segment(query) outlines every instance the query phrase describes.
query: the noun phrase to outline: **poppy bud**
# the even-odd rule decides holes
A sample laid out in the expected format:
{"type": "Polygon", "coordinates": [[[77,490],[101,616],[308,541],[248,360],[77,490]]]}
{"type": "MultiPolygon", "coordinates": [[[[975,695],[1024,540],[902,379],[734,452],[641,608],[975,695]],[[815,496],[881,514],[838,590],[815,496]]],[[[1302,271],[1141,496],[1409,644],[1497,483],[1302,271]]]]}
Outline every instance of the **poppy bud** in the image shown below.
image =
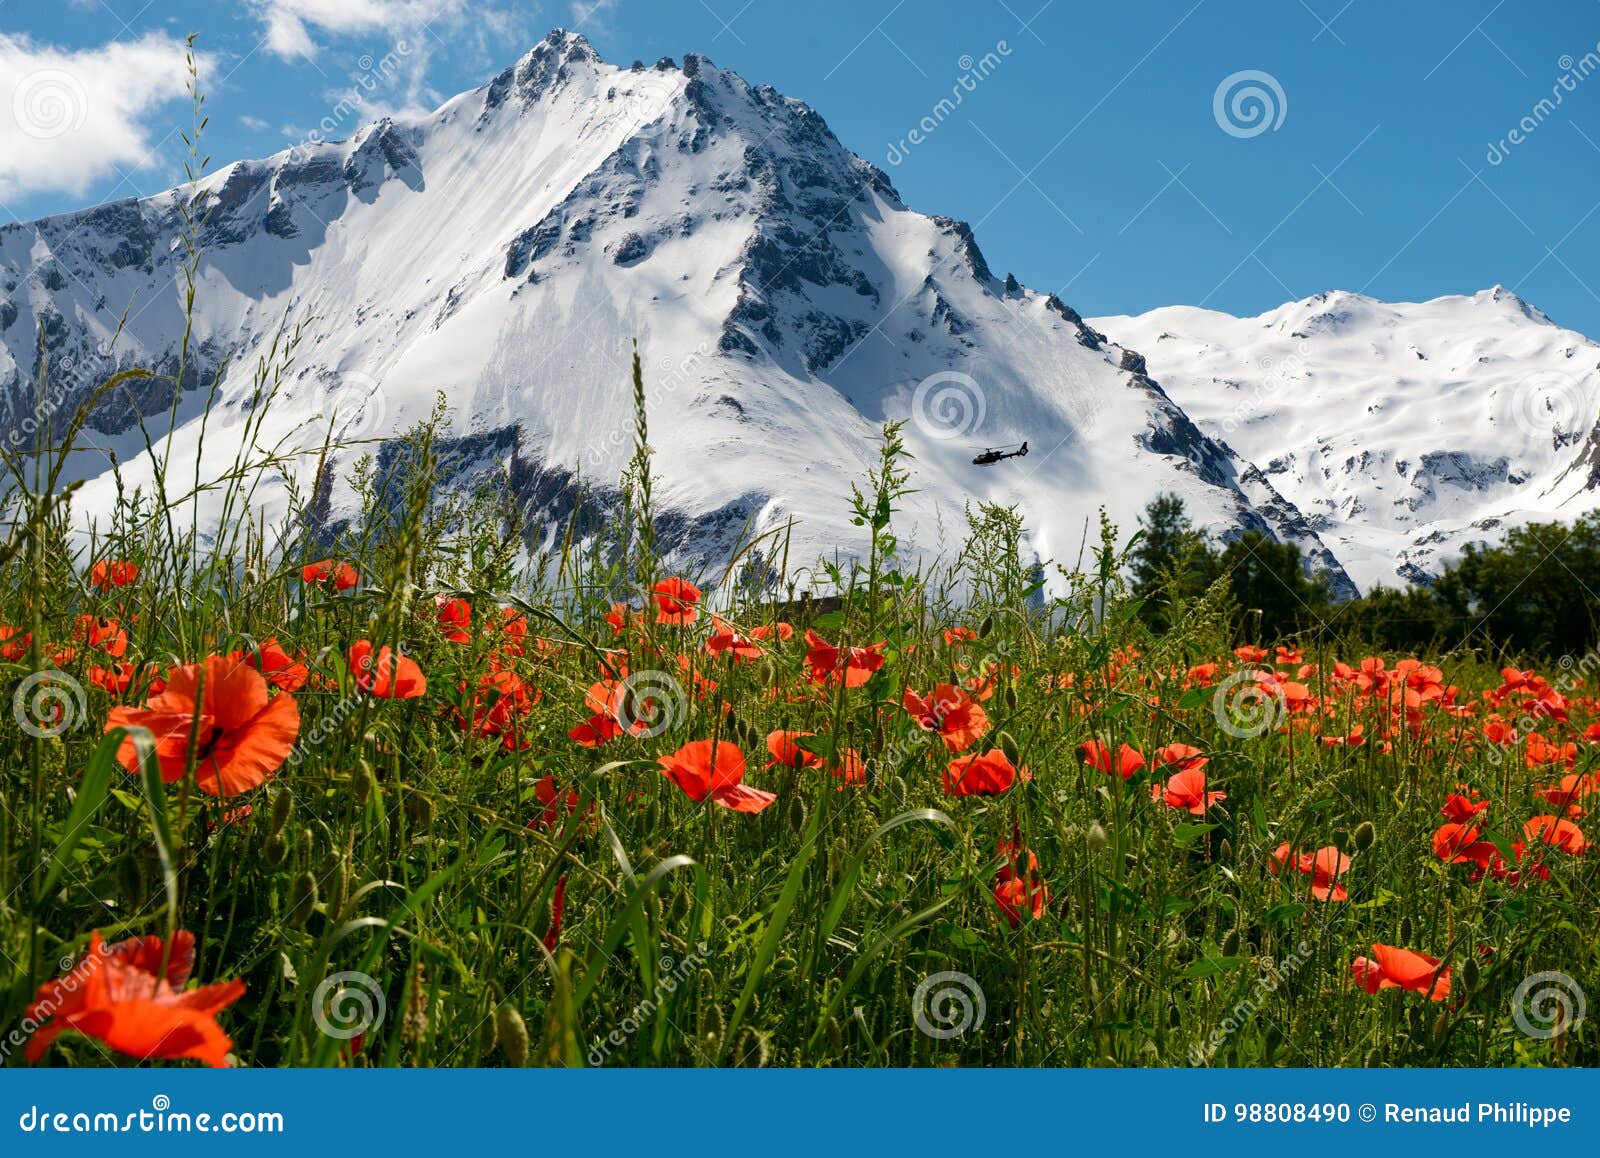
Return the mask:
{"type": "Polygon", "coordinates": [[[342,915],[349,891],[349,869],[342,857],[330,857],[323,870],[322,879],[327,883],[329,890],[325,908],[329,920],[336,922],[342,915]]]}
{"type": "Polygon", "coordinates": [[[1401,918],[1398,931],[1400,944],[1405,945],[1411,941],[1413,932],[1413,924],[1410,917],[1406,916],[1401,918]]]}
{"type": "Polygon", "coordinates": [[[1085,838],[1086,845],[1091,856],[1096,855],[1105,847],[1108,840],[1107,832],[1099,822],[1095,821],[1090,825],[1085,838]]]}
{"type": "Polygon", "coordinates": [[[1463,979],[1468,992],[1477,991],[1482,979],[1481,968],[1475,958],[1469,957],[1464,962],[1462,968],[1463,979]]]}
{"type": "Polygon", "coordinates": [[[292,809],[292,794],[286,789],[282,789],[274,796],[267,830],[269,839],[280,834],[290,816],[292,809]]]}
{"type": "Polygon", "coordinates": [[[422,794],[412,792],[407,794],[406,801],[406,813],[420,828],[426,828],[431,824],[434,813],[434,805],[431,798],[422,794]]]}
{"type": "Polygon", "coordinates": [[[733,1065],[740,1068],[766,1068],[770,1059],[769,1041],[766,1034],[747,1026],[739,1035],[732,1060],[733,1065]]]}
{"type": "Polygon", "coordinates": [[[1241,941],[1240,931],[1234,927],[1224,937],[1221,944],[1221,952],[1224,957],[1232,957],[1238,954],[1241,941]]]}
{"type": "Polygon", "coordinates": [[[979,639],[984,639],[992,632],[994,625],[994,615],[991,613],[986,615],[980,624],[977,630],[977,635],[979,639]]]}
{"type": "Polygon", "coordinates": [[[1219,844],[1218,852],[1219,858],[1223,861],[1230,861],[1233,856],[1233,848],[1230,841],[1224,837],[1219,844]]]}
{"type": "Polygon", "coordinates": [[[497,1037],[508,1066],[521,1069],[526,1063],[529,1051],[529,1037],[526,1025],[520,1013],[510,1003],[503,1003],[497,1008],[495,1016],[497,1037]]]}
{"type": "Polygon", "coordinates": [[[1440,1012],[1433,1025],[1432,1032],[1433,1040],[1436,1045],[1442,1045],[1447,1037],[1450,1026],[1449,1010],[1445,1010],[1440,1012]]]}
{"type": "Polygon", "coordinates": [[[1017,699],[1014,687],[1008,683],[1003,690],[1002,697],[1003,701],[1008,710],[1014,711],[1017,703],[1017,699]]]}
{"type": "Polygon", "coordinates": [[[1375,842],[1376,836],[1376,827],[1369,821],[1363,821],[1353,832],[1352,838],[1355,849],[1359,852],[1363,852],[1370,848],[1375,842]]]}
{"type": "Polygon", "coordinates": [[[268,866],[276,868],[282,865],[288,853],[289,847],[287,839],[282,834],[272,837],[266,841],[263,851],[263,857],[268,866]]]}
{"type": "Polygon", "coordinates": [[[498,1017],[491,1016],[480,1022],[479,1037],[479,1059],[487,1058],[494,1050],[498,1042],[498,1017]]]}
{"type": "Polygon", "coordinates": [[[1005,756],[1007,760],[1015,766],[1020,766],[1020,752],[1016,740],[1008,731],[1001,731],[996,738],[997,745],[1005,756]]]}
{"type": "Polygon", "coordinates": [[[804,797],[798,791],[790,795],[785,816],[791,828],[796,832],[802,831],[805,827],[807,816],[807,809],[804,797]]]}
{"type": "Polygon", "coordinates": [[[312,914],[318,901],[318,891],[315,877],[310,872],[303,872],[294,877],[291,883],[286,904],[285,922],[292,928],[303,928],[312,914]]]}

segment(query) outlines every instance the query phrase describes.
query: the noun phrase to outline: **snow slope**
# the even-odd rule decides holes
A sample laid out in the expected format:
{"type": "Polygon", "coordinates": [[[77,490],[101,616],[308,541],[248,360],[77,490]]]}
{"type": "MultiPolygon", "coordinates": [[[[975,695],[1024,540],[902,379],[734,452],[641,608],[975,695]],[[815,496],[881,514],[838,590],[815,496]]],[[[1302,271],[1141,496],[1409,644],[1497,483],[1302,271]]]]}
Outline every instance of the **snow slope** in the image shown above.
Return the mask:
{"type": "MultiPolygon", "coordinates": [[[[245,435],[257,362],[286,318],[300,326],[292,370],[253,443],[302,452],[290,474],[306,487],[327,429],[384,444],[447,398],[460,462],[509,468],[537,534],[571,510],[580,486],[613,487],[632,447],[628,358],[637,339],[648,377],[649,417],[668,541],[685,565],[723,558],[738,536],[794,525],[791,562],[861,549],[863,533],[848,522],[849,485],[870,467],[881,422],[905,418],[919,486],[900,519],[902,541],[947,557],[959,542],[969,501],[1019,504],[1039,558],[1074,560],[1103,503],[1127,532],[1154,493],[1180,488],[1200,522],[1227,536],[1249,527],[1296,538],[1341,580],[1336,565],[1284,498],[1200,432],[1127,353],[1106,341],[1062,303],[993,276],[966,224],[908,210],[884,174],[844,149],[813,110],[694,56],[628,69],[605,65],[581,37],[556,31],[493,81],[416,120],[378,122],[344,143],[313,145],[224,168],[203,182],[204,246],[194,343],[169,444],[185,485],[226,470],[245,435]],[[976,448],[1029,440],[1030,456],[983,469],[969,462],[976,448]],[[209,377],[221,366],[219,405],[201,422],[209,377]]],[[[151,365],[175,376],[182,319],[174,265],[180,191],[0,230],[0,428],[15,433],[44,411],[63,414],[114,366],[151,365]],[[39,391],[35,346],[40,333],[53,361],[49,387],[39,391]]],[[[156,381],[102,403],[89,433],[97,449],[75,464],[85,510],[104,510],[114,493],[107,457],[115,453],[127,487],[153,485],[136,416],[162,434],[173,387],[156,381]]],[[[331,522],[351,514],[350,451],[340,457],[322,507],[331,522]]],[[[287,501],[281,484],[257,494],[269,514],[287,501]]]]}
{"type": "Polygon", "coordinates": [[[1248,319],[1180,305],[1091,323],[1146,355],[1151,374],[1202,429],[1253,465],[1299,510],[1361,588],[1431,579],[1470,542],[1492,542],[1509,527],[1530,521],[1570,520],[1600,503],[1600,344],[1555,324],[1508,290],[1498,287],[1470,296],[1452,296],[1421,303],[1386,303],[1348,292],[1324,293],[1248,319]]]}

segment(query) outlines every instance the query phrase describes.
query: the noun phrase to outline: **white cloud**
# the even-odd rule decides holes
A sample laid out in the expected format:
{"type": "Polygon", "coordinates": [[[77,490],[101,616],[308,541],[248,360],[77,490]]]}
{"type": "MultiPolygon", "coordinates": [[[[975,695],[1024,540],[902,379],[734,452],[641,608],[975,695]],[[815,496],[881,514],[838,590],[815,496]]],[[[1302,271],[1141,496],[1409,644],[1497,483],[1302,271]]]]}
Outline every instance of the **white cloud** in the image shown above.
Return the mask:
{"type": "Polygon", "coordinates": [[[117,41],[97,48],[70,50],[37,43],[25,36],[0,33],[0,197],[51,191],[82,195],[92,184],[121,170],[149,169],[159,162],[160,123],[151,123],[158,110],[185,95],[184,41],[152,32],[136,41],[117,41]]]}
{"type": "Polygon", "coordinates": [[[270,122],[258,117],[247,115],[242,115],[239,119],[241,123],[247,128],[256,132],[263,132],[270,128],[270,122]]]}
{"type": "Polygon", "coordinates": [[[320,47],[315,35],[349,36],[379,33],[403,34],[417,31],[435,21],[460,18],[466,11],[466,0],[251,0],[267,31],[266,48],[279,57],[316,57],[320,47]]]}

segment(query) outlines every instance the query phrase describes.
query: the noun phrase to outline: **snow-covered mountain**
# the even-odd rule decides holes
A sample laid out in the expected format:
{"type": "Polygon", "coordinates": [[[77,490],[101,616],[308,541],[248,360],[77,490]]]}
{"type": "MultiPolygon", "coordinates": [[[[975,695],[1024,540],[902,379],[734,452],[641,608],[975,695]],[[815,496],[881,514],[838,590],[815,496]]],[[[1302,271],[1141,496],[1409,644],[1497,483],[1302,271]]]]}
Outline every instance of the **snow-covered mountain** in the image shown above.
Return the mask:
{"type": "MultiPolygon", "coordinates": [[[[848,488],[873,462],[880,423],[905,418],[920,489],[901,515],[901,540],[934,555],[959,543],[968,502],[1018,503],[1039,558],[1074,561],[1102,503],[1127,531],[1156,492],[1181,489],[1199,521],[1225,535],[1250,527],[1298,540],[1341,580],[1338,565],[1272,482],[1203,435],[1130,353],[1110,343],[1063,303],[993,274],[966,224],[909,210],[881,171],[846,150],[812,109],[694,56],[623,69],[604,64],[581,37],[556,31],[493,81],[418,119],[375,123],[345,143],[312,145],[222,169],[202,182],[206,217],[192,352],[170,444],[181,487],[229,468],[242,439],[305,451],[291,473],[306,487],[330,422],[342,436],[389,440],[448,398],[458,463],[507,465],[537,524],[566,517],[581,487],[613,487],[632,447],[628,357],[637,339],[646,371],[657,493],[670,546],[715,560],[740,536],[794,525],[790,565],[861,547],[862,531],[849,523],[848,488]],[[265,417],[249,408],[256,365],[285,320],[300,324],[292,372],[265,417]],[[1031,454],[982,468],[970,462],[977,448],[1028,441],[1031,454]],[[222,367],[217,403],[202,421],[211,375],[222,367]]],[[[183,319],[177,274],[180,196],[173,192],[0,229],[0,434],[30,431],[43,413],[63,415],[115,366],[146,365],[174,375],[183,319]],[[53,369],[41,394],[36,356],[41,337],[53,369]]],[[[75,464],[86,510],[104,509],[115,493],[107,456],[115,453],[126,487],[152,485],[135,412],[163,425],[173,388],[147,380],[100,405],[89,433],[97,449],[75,464]]],[[[323,504],[330,521],[351,514],[350,451],[341,456],[323,504]]],[[[269,513],[287,499],[279,484],[256,494],[269,513]]]]}
{"type": "Polygon", "coordinates": [[[1532,521],[1569,521],[1600,503],[1600,344],[1559,326],[1508,290],[1497,287],[1471,296],[1392,304],[1345,292],[1324,293],[1248,319],[1190,307],[1166,307],[1135,317],[1105,317],[1091,323],[1146,354],[1152,375],[1203,431],[1255,466],[1307,520],[1361,588],[1431,579],[1470,542],[1494,542],[1511,526],[1532,521]]]}

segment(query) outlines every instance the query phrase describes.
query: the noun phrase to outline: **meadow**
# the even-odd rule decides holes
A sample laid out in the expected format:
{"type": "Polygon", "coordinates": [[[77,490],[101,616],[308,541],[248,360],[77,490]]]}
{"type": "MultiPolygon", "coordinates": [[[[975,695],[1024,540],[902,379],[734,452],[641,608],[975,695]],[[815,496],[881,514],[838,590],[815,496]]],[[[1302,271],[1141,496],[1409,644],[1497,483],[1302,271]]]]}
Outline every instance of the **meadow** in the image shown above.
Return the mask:
{"type": "Polygon", "coordinates": [[[214,483],[239,516],[209,541],[162,495],[130,494],[92,536],[74,530],[69,489],[53,483],[61,446],[10,456],[13,523],[0,555],[0,659],[6,705],[0,775],[0,1047],[7,1065],[466,1066],[1594,1066],[1600,1055],[1584,996],[1600,978],[1593,826],[1600,719],[1591,655],[1532,664],[1465,647],[1436,657],[1373,653],[1336,636],[1238,641],[1249,617],[1220,582],[1183,601],[1161,634],[1147,628],[1127,587],[1129,538],[1108,524],[1080,566],[1025,567],[1017,516],[997,507],[972,509],[966,546],[944,563],[912,565],[894,533],[894,511],[916,471],[892,425],[854,504],[869,550],[807,569],[827,600],[747,551],[712,568],[659,557],[642,378],[636,367],[637,447],[613,518],[531,554],[522,533],[529,515],[495,490],[440,496],[437,420],[409,432],[406,455],[358,469],[361,515],[332,530],[298,509],[271,528],[250,517],[246,471],[214,483]]]}

